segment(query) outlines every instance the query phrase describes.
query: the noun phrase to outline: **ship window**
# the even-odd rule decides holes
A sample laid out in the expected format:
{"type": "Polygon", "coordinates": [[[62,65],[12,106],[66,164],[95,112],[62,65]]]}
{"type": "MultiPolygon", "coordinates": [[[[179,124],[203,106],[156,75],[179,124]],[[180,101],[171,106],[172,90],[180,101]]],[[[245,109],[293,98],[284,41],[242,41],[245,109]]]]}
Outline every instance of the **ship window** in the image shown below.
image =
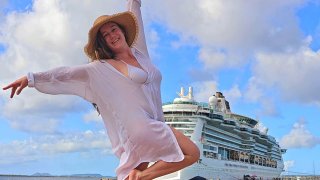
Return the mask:
{"type": "Polygon", "coordinates": [[[195,124],[172,124],[172,127],[181,128],[186,128],[191,129],[195,128],[195,124]]]}
{"type": "Polygon", "coordinates": [[[208,145],[203,145],[203,148],[206,149],[210,149],[210,146],[208,145]]]}
{"type": "Polygon", "coordinates": [[[215,119],[219,119],[223,120],[223,116],[222,115],[214,114],[210,113],[209,116],[210,118],[215,119]]]}
{"type": "Polygon", "coordinates": [[[203,155],[208,158],[212,158],[217,159],[217,154],[212,152],[204,151],[203,150],[203,155]]]}

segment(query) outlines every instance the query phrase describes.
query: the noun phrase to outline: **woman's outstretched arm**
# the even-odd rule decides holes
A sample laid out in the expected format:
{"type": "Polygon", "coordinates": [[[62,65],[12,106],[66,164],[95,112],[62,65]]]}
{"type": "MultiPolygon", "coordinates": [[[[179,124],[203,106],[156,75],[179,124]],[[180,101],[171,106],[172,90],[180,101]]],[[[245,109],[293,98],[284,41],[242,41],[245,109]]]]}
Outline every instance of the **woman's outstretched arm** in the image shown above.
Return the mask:
{"type": "Polygon", "coordinates": [[[27,86],[31,87],[35,87],[39,91],[48,94],[70,94],[79,96],[91,102],[94,102],[92,93],[90,88],[89,79],[89,75],[86,69],[90,65],[89,64],[71,67],[61,67],[53,69],[48,71],[35,73],[29,73],[28,76],[25,76],[15,81],[2,89],[5,90],[11,89],[11,93],[10,97],[12,98],[15,94],[19,95],[23,89],[27,86]]]}
{"type": "Polygon", "coordinates": [[[149,56],[147,47],[145,37],[144,31],[144,27],[142,19],[140,7],[141,7],[141,0],[127,0],[127,7],[128,11],[129,11],[135,14],[136,18],[138,22],[138,30],[139,28],[138,37],[136,42],[134,45],[135,49],[136,48],[142,53],[146,56],[149,56]]]}

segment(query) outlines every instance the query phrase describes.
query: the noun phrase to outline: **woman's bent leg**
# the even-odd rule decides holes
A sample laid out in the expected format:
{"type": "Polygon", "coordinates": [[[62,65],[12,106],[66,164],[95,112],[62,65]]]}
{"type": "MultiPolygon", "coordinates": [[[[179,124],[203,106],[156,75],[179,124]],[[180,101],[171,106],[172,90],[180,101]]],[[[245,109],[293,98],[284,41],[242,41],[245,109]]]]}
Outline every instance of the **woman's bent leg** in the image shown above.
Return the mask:
{"type": "Polygon", "coordinates": [[[140,170],[138,171],[143,171],[148,168],[149,162],[144,162],[140,164],[134,169],[140,170]]]}
{"type": "Polygon", "coordinates": [[[141,180],[147,180],[156,178],[177,171],[186,167],[198,161],[200,154],[198,147],[187,137],[177,130],[173,128],[171,128],[184,155],[184,159],[182,161],[178,162],[171,162],[159,161],[155,163],[154,164],[138,174],[141,180]]]}
{"type": "Polygon", "coordinates": [[[140,164],[136,167],[136,168],[131,171],[129,175],[126,179],[127,180],[134,180],[139,179],[138,176],[139,178],[139,173],[140,175],[142,170],[143,171],[148,168],[149,162],[144,162],[140,164]]]}

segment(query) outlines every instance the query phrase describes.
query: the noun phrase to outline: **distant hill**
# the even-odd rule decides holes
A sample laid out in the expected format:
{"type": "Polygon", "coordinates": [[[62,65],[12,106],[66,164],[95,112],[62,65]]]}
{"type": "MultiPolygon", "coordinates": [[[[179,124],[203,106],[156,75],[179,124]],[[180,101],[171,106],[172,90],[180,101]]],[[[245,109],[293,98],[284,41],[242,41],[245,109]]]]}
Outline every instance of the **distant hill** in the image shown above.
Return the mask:
{"type": "Polygon", "coordinates": [[[37,173],[39,172],[33,174],[30,176],[54,176],[48,173],[37,173]]]}
{"type": "MultiPolygon", "coordinates": [[[[61,176],[65,176],[80,177],[103,177],[102,175],[98,174],[74,174],[70,175],[63,175],[61,176]]],[[[31,175],[32,176],[55,176],[50,174],[51,173],[38,173],[38,172],[31,175]]]]}

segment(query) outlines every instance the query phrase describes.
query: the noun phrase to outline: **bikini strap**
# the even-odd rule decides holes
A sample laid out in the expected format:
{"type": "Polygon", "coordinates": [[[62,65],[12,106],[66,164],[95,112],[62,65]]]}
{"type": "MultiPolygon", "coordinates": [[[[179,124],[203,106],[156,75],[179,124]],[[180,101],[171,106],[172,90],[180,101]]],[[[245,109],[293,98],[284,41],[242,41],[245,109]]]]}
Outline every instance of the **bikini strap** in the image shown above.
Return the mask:
{"type": "Polygon", "coordinates": [[[127,63],[121,59],[118,59],[121,61],[126,64],[129,64],[127,63]]]}

